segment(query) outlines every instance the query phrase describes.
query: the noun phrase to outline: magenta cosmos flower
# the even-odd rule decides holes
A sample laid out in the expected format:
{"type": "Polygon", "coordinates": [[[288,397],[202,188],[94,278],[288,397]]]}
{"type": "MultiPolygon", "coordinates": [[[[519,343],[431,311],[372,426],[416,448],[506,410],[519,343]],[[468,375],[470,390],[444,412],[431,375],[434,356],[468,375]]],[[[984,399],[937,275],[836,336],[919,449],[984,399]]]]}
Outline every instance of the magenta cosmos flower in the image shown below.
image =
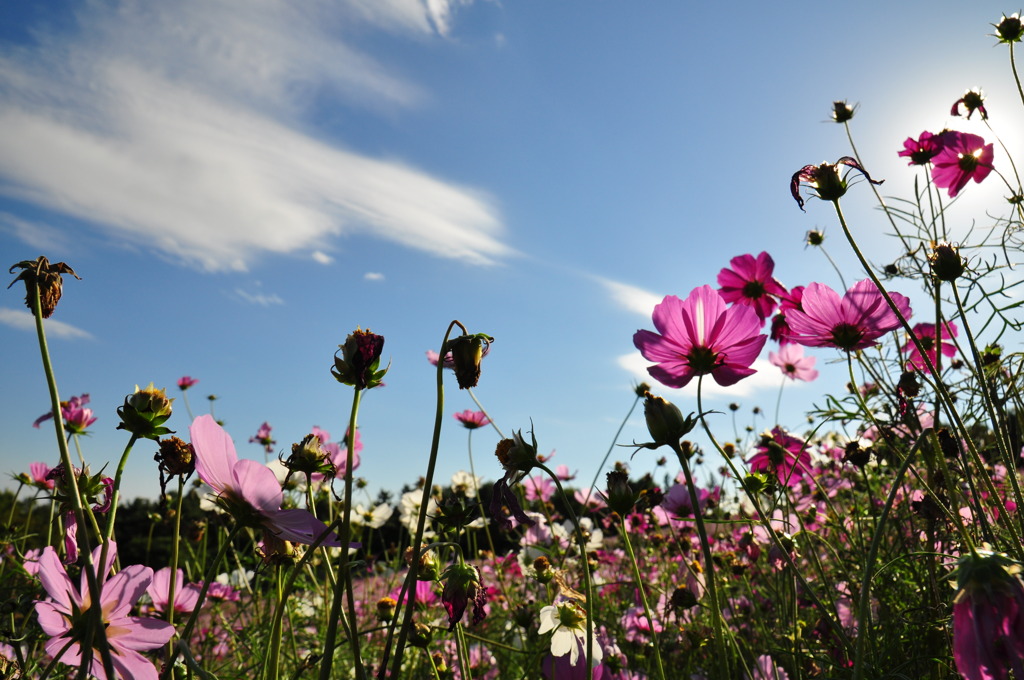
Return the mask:
{"type": "MultiPolygon", "coordinates": [[[[150,583],[153,573],[151,568],[140,565],[130,565],[108,579],[109,572],[117,552],[116,543],[110,542],[106,564],[97,567],[100,595],[100,606],[104,627],[98,634],[104,636],[110,652],[115,678],[129,680],[157,680],[158,675],[154,665],[139,652],[160,648],[168,642],[174,633],[173,625],[156,619],[130,616],[129,612],[150,583]]],[[[45,647],[47,654],[70,666],[81,665],[83,652],[79,638],[86,630],[93,615],[85,572],[81,574],[80,588],[75,587],[52,547],[47,546],[40,555],[38,576],[51,600],[36,603],[35,607],[41,628],[50,638],[45,647]]],[[[88,673],[103,680],[108,680],[98,647],[85,650],[92,657],[88,673]]],[[[102,550],[100,545],[93,553],[94,563],[98,565],[102,550]]]]}
{"type": "Polygon", "coordinates": [[[983,138],[977,135],[950,131],[942,134],[942,149],[932,160],[932,179],[939,188],[947,188],[949,197],[955,197],[972,179],[977,183],[983,181],[993,170],[994,149],[992,144],[986,144],[983,138]]]}
{"type": "Polygon", "coordinates": [[[769,432],[762,434],[760,443],[755,447],[755,452],[747,462],[752,472],[774,472],[780,483],[790,486],[797,486],[802,478],[811,472],[811,458],[806,442],[787,433],[777,426],[769,432]]]}
{"type": "Polygon", "coordinates": [[[178,387],[183,391],[187,390],[197,384],[200,381],[189,376],[182,376],[177,382],[178,387]]]}
{"type": "Polygon", "coordinates": [[[685,301],[675,296],[667,296],[654,308],[653,321],[658,333],[646,330],[638,330],[632,339],[644,358],[658,363],[648,368],[649,374],[664,385],[681,389],[696,376],[710,374],[720,386],[729,386],[756,372],[751,366],[766,342],[767,336],[759,333],[762,323],[753,309],[744,305],[736,305],[727,309],[726,302],[718,292],[706,284],[694,289],[685,301]]]}
{"type": "Polygon", "coordinates": [[[468,409],[460,413],[455,413],[454,416],[465,428],[471,430],[480,428],[490,424],[490,421],[483,411],[472,411],[468,409]]]}
{"type": "MultiPolygon", "coordinates": [[[[86,429],[97,420],[91,409],[84,407],[90,402],[90,397],[88,393],[79,396],[73,396],[69,400],[60,402],[60,407],[67,431],[72,434],[86,434],[86,429]]],[[[35,420],[32,426],[38,429],[41,423],[53,417],[53,412],[48,412],[35,420]]]]}
{"type": "MultiPolygon", "coordinates": [[[[848,351],[863,349],[874,344],[877,339],[886,333],[899,327],[900,321],[887,304],[881,293],[872,281],[867,279],[854,284],[841,299],[834,290],[823,284],[813,282],[805,289],[801,302],[802,310],[793,309],[787,312],[787,321],[794,340],[804,346],[834,347],[848,351]]],[[[889,293],[904,318],[910,318],[912,313],[908,298],[898,293],[889,293]]]]}
{"type": "MultiPolygon", "coordinates": [[[[949,340],[958,336],[958,330],[955,324],[951,322],[945,322],[937,339],[936,334],[936,325],[931,323],[920,323],[915,325],[912,330],[914,335],[923,347],[932,365],[936,364],[937,352],[941,352],[943,356],[952,357],[956,355],[957,349],[949,340]]],[[[908,340],[903,350],[909,354],[906,364],[908,369],[926,370],[927,364],[923,357],[913,342],[908,340]]]]}
{"type": "Polygon", "coordinates": [[[898,156],[909,158],[908,165],[924,165],[929,163],[943,148],[942,139],[942,135],[936,135],[924,130],[916,140],[910,137],[905,140],[903,150],[898,152],[898,156]]]}
{"type": "Polygon", "coordinates": [[[268,422],[264,421],[255,434],[249,439],[249,443],[256,443],[261,445],[268,454],[273,453],[273,447],[278,442],[271,436],[272,427],[268,422]]]}
{"type": "Polygon", "coordinates": [[[751,306],[762,321],[769,317],[777,306],[776,298],[786,295],[786,288],[773,277],[774,261],[767,252],[761,252],[757,257],[747,254],[735,257],[730,261],[731,269],[723,268],[718,275],[717,281],[720,286],[719,292],[727,303],[751,306]]]}
{"type": "MultiPolygon", "coordinates": [[[[281,487],[273,472],[268,467],[253,460],[239,459],[231,438],[210,415],[204,415],[195,419],[189,430],[196,457],[196,471],[200,479],[211,487],[217,495],[217,503],[241,524],[263,530],[264,548],[268,555],[286,552],[284,540],[308,545],[327,531],[327,527],[306,510],[298,509],[281,510],[283,495],[281,487]]],[[[327,546],[338,547],[339,543],[332,533],[322,544],[327,546]]]]}
{"type": "Polygon", "coordinates": [[[804,356],[804,351],[801,345],[794,344],[788,344],[781,347],[778,353],[769,351],[769,362],[779,368],[785,377],[795,381],[799,380],[809,382],[815,380],[820,373],[814,369],[816,358],[804,356]]]}
{"type": "Polygon", "coordinates": [[[1020,567],[1003,555],[991,553],[968,554],[960,560],[956,573],[958,589],[953,608],[953,655],[959,673],[967,680],[1007,680],[1012,668],[1015,678],[1024,677],[1024,584],[1014,572],[1020,567]]]}

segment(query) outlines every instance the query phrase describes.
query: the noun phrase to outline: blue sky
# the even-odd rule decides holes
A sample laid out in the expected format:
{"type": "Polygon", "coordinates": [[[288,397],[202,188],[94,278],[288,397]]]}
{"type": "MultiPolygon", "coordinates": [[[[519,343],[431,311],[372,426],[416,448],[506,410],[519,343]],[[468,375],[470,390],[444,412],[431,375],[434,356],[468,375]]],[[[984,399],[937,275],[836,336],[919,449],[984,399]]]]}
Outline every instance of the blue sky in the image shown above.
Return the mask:
{"type": "MultiPolygon", "coordinates": [[[[859,104],[853,132],[865,163],[891,194],[910,187],[914,175],[895,154],[905,137],[949,125],[984,135],[979,123],[949,118],[949,107],[969,86],[985,87],[994,125],[1010,148],[1021,148],[1019,116],[1005,53],[987,33],[1007,8],[986,2],[733,3],[725,13],[706,3],[516,2],[437,0],[320,0],[306,3],[176,0],[169,2],[4,3],[0,8],[0,251],[9,263],[43,254],[70,263],[84,280],[71,281],[48,329],[62,397],[89,392],[99,419],[83,445],[94,468],[116,459],[125,443],[114,411],[136,384],[174,387],[186,373],[202,381],[188,394],[195,413],[205,412],[209,393],[243,456],[263,456],[247,438],[269,420],[282,451],[317,425],[341,437],[352,393],[329,376],[333,351],[357,325],[386,336],[387,387],[366,394],[360,419],[365,447],[360,473],[374,487],[397,488],[424,473],[433,419],[433,374],[423,352],[437,348],[450,319],[497,338],[476,394],[506,432],[534,425],[541,448],[589,479],[632,400],[631,389],[645,365],[630,341],[659,299],[711,282],[732,256],[769,250],[783,284],[838,283],[821,254],[802,247],[807,229],[825,228],[831,254],[853,273],[851,256],[826,205],[812,201],[802,214],[788,194],[788,179],[799,167],[850,153],[843,129],[827,121],[833,99],[859,104]]],[[[49,403],[22,293],[14,287],[0,299],[1,469],[20,473],[34,460],[56,461],[53,431],[29,426],[49,403]]],[[[760,429],[774,423],[748,415],[755,404],[773,412],[781,376],[769,365],[709,403],[743,403],[742,419],[760,429]]],[[[896,254],[863,186],[845,204],[871,258],[884,263],[896,254]]],[[[840,371],[827,369],[813,385],[787,387],[782,421],[796,428],[811,402],[846,382],[840,371]]],[[[157,487],[152,445],[139,444],[129,465],[127,495],[153,495],[157,487]]],[[[466,466],[465,432],[447,415],[439,480],[466,466]]],[[[493,431],[475,436],[477,473],[495,479],[493,431]]],[[[447,387],[447,414],[475,406],[452,382],[447,387]]],[[[658,390],[687,410],[696,408],[691,391],[658,390]]],[[[642,415],[637,411],[622,438],[643,440],[642,415]]],[[[180,407],[168,425],[185,434],[188,420],[180,407]]],[[[972,198],[998,194],[998,186],[972,187],[972,198]]],[[[651,454],[639,454],[633,466],[649,469],[651,454]]],[[[719,415],[718,425],[728,438],[732,420],[719,415]]],[[[836,356],[818,351],[820,365],[836,356]]]]}

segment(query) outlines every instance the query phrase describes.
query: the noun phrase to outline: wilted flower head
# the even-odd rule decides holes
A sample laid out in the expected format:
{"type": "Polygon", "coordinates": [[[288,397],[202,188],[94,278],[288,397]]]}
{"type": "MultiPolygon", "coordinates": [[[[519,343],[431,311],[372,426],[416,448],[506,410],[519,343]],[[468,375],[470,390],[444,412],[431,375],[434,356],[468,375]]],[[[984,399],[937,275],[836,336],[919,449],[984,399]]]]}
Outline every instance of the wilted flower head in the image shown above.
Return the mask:
{"type": "Polygon", "coordinates": [[[1020,565],[1001,554],[981,551],[964,556],[959,562],[955,574],[958,589],[953,608],[953,653],[957,669],[966,680],[1006,680],[1011,669],[1016,677],[1024,677],[1024,584],[1019,577],[1020,565]]]}
{"type": "Polygon", "coordinates": [[[357,389],[367,389],[381,385],[388,368],[378,370],[384,342],[384,337],[358,328],[347,337],[345,344],[339,345],[340,357],[335,353],[335,366],[330,370],[335,378],[341,383],[353,386],[357,389]]]}
{"type": "Polygon", "coordinates": [[[667,296],[654,309],[652,319],[658,333],[640,329],[633,336],[634,345],[646,359],[658,363],[648,368],[648,373],[664,385],[681,389],[696,376],[710,374],[720,386],[730,386],[757,371],[750,368],[768,337],[760,334],[761,322],[752,308],[744,305],[735,305],[727,309],[723,296],[708,285],[694,289],[685,301],[675,296],[667,296]]]}
{"type": "Polygon", "coordinates": [[[122,421],[116,429],[124,429],[139,437],[153,439],[157,439],[162,436],[173,432],[162,424],[173,414],[171,406],[173,399],[167,397],[165,389],[156,389],[152,382],[145,388],[140,388],[136,385],[135,392],[125,398],[124,404],[116,410],[122,421]]]}
{"type": "Polygon", "coordinates": [[[836,201],[847,192],[849,172],[845,175],[840,175],[840,166],[845,165],[860,172],[870,183],[877,185],[882,184],[884,180],[873,180],[864,168],[853,157],[843,156],[834,163],[822,163],[818,165],[807,165],[793,174],[790,184],[790,190],[799,207],[804,211],[804,200],[800,194],[800,185],[803,184],[813,189],[815,195],[824,201],[836,201]]]}
{"type": "Polygon", "coordinates": [[[1019,13],[1015,13],[1009,16],[1003,15],[999,23],[993,25],[996,30],[995,37],[998,37],[1000,43],[1008,43],[1020,42],[1024,36],[1024,23],[1022,23],[1019,13]]]}
{"type": "Polygon", "coordinates": [[[53,313],[62,295],[62,274],[69,274],[80,280],[81,279],[70,266],[63,262],[51,264],[45,256],[40,256],[35,260],[24,260],[10,267],[9,273],[13,273],[17,268],[22,270],[14,280],[9,284],[8,289],[20,280],[24,282],[26,287],[26,295],[25,302],[27,307],[34,312],[34,302],[35,292],[38,287],[40,302],[40,313],[43,318],[49,318],[53,313]]]}
{"type": "Polygon", "coordinates": [[[195,468],[195,453],[192,445],[177,437],[170,437],[159,441],[159,449],[154,458],[158,462],[160,471],[168,477],[178,476],[187,477],[191,475],[195,468]]]}
{"type": "Polygon", "coordinates": [[[524,513],[516,495],[510,487],[535,468],[538,462],[536,436],[531,432],[531,444],[526,443],[520,431],[513,433],[513,438],[499,441],[495,453],[506,474],[494,484],[489,511],[491,516],[500,527],[507,529],[513,526],[508,514],[524,525],[533,526],[536,522],[524,513]]]}
{"type": "Polygon", "coordinates": [[[934,134],[924,130],[917,139],[910,137],[905,140],[903,150],[898,152],[898,156],[909,158],[908,165],[924,165],[929,163],[941,150],[943,146],[943,136],[934,134]]]}
{"type": "MultiPolygon", "coordinates": [[[[787,320],[795,341],[806,346],[834,347],[848,351],[862,349],[873,345],[879,337],[900,326],[899,318],[888,306],[880,291],[869,278],[853,285],[842,298],[828,286],[815,282],[807,286],[802,297],[802,310],[790,310],[787,314],[787,320]]],[[[909,299],[899,293],[889,293],[904,318],[911,318],[909,299]]]]}
{"type": "Polygon", "coordinates": [[[441,600],[449,619],[449,630],[454,630],[456,624],[461,620],[469,602],[473,602],[472,624],[476,624],[483,620],[486,615],[485,606],[487,602],[487,592],[480,579],[479,573],[475,567],[461,562],[457,562],[448,567],[441,576],[444,583],[441,600]]]}
{"type": "Polygon", "coordinates": [[[952,131],[942,134],[942,149],[933,159],[932,177],[936,185],[941,188],[948,188],[948,197],[955,197],[972,179],[979,184],[993,171],[994,149],[993,144],[986,144],[983,138],[977,135],[952,131]]]}
{"type": "Polygon", "coordinates": [[[460,389],[468,389],[476,386],[480,377],[481,361],[488,351],[494,338],[483,333],[479,333],[471,335],[467,334],[448,340],[446,357],[450,354],[460,389]]]}
{"type": "Polygon", "coordinates": [[[980,113],[982,120],[986,120],[988,115],[984,105],[984,96],[980,88],[967,90],[964,95],[953,104],[950,113],[953,116],[960,116],[960,107],[962,106],[967,111],[966,118],[969,119],[976,110],[980,113]]]}

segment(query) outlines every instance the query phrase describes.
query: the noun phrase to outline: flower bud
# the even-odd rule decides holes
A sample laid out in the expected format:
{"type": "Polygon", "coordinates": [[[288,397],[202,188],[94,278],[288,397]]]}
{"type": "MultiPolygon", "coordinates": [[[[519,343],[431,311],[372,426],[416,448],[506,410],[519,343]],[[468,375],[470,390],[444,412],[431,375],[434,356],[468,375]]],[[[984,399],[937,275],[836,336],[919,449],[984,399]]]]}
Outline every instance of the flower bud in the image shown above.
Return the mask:
{"type": "Polygon", "coordinates": [[[960,256],[958,247],[946,242],[941,242],[934,245],[928,259],[932,271],[939,280],[950,282],[954,281],[962,275],[966,266],[966,261],[960,256]]]}
{"type": "Polygon", "coordinates": [[[1008,17],[1003,15],[1000,22],[993,25],[996,30],[995,37],[998,37],[1001,43],[1007,43],[1020,42],[1024,36],[1024,26],[1018,12],[1008,17]]]}
{"type": "Polygon", "coordinates": [[[447,347],[451,354],[454,365],[454,369],[460,389],[466,389],[474,387],[478,384],[480,373],[481,360],[493,341],[493,337],[481,333],[473,335],[464,335],[451,340],[447,343],[447,347]]]}
{"type": "Polygon", "coordinates": [[[639,496],[630,486],[628,474],[619,470],[612,470],[607,473],[607,504],[610,509],[623,517],[631,513],[639,496]]]}
{"type": "Polygon", "coordinates": [[[432,639],[432,631],[431,627],[423,623],[415,622],[412,627],[409,634],[409,644],[414,647],[425,649],[428,647],[432,639]]]}
{"type": "Polygon", "coordinates": [[[681,438],[694,429],[696,421],[692,414],[684,418],[677,406],[664,399],[648,392],[645,396],[644,412],[647,426],[653,442],[642,445],[648,448],[657,448],[664,445],[677,446],[681,438]]]}
{"type": "Polygon", "coordinates": [[[379,600],[376,605],[377,617],[380,622],[388,623],[393,620],[397,606],[397,601],[390,597],[384,597],[379,600]]]}
{"type": "MultiPolygon", "coordinates": [[[[432,582],[439,580],[441,573],[440,563],[437,554],[433,551],[423,546],[420,551],[419,556],[419,565],[417,573],[417,580],[422,581],[432,582]]],[[[404,558],[407,565],[411,565],[414,555],[412,546],[405,549],[404,558]]]]}
{"type": "Polygon", "coordinates": [[[169,428],[163,427],[163,423],[171,416],[173,399],[167,397],[165,389],[156,389],[152,382],[145,388],[141,390],[137,385],[134,393],[126,397],[123,405],[116,410],[122,421],[116,429],[124,429],[141,438],[157,439],[161,436],[172,433],[169,428]]]}
{"type": "Polygon", "coordinates": [[[552,580],[555,574],[551,567],[551,563],[547,557],[542,554],[535,559],[532,566],[533,566],[536,579],[539,583],[546,584],[552,580]]]}
{"type": "Polygon", "coordinates": [[[855,107],[848,105],[846,101],[834,101],[831,115],[833,120],[837,123],[845,123],[853,118],[855,111],[855,107]]]}
{"type": "Polygon", "coordinates": [[[323,447],[320,438],[314,434],[307,434],[300,443],[292,444],[292,453],[283,463],[289,471],[307,475],[307,480],[311,474],[318,473],[329,477],[334,475],[336,471],[327,451],[323,447]]]}
{"type": "Polygon", "coordinates": [[[357,389],[367,389],[381,385],[382,380],[388,369],[378,370],[384,342],[384,338],[369,331],[358,328],[347,337],[345,343],[339,346],[341,357],[335,352],[335,366],[330,370],[338,382],[353,386],[357,389]]]}

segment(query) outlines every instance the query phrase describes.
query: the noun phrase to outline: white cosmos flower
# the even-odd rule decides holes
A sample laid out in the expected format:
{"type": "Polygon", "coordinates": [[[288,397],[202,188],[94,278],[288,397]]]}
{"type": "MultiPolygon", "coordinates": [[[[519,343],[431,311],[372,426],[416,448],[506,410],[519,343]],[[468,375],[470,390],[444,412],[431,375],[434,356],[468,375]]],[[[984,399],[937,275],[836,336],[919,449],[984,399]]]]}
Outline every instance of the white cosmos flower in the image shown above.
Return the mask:
{"type": "Polygon", "coordinates": [[[452,475],[451,482],[451,487],[453,491],[457,492],[461,491],[467,498],[474,498],[477,494],[477,490],[480,486],[481,478],[461,469],[452,475]]]}
{"type": "MultiPolygon", "coordinates": [[[[570,665],[577,665],[582,649],[585,654],[586,636],[586,614],[580,606],[568,601],[542,608],[539,615],[540,623],[539,634],[552,633],[550,651],[553,656],[559,657],[570,654],[570,665]]],[[[593,665],[600,663],[603,658],[603,652],[595,633],[592,637],[593,665]]]]}
{"type": "Polygon", "coordinates": [[[354,526],[363,526],[373,529],[377,529],[383,526],[392,515],[394,511],[393,507],[386,503],[381,503],[374,507],[369,509],[360,504],[356,504],[353,509],[351,521],[354,526]]]}

